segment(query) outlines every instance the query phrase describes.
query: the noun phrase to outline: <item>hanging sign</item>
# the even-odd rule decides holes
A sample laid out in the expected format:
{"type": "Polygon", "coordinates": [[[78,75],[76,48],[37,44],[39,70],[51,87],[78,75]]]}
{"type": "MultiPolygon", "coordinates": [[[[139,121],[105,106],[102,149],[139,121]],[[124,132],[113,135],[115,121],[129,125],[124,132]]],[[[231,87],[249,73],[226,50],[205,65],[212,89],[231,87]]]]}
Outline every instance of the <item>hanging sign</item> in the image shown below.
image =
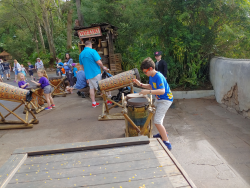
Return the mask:
{"type": "Polygon", "coordinates": [[[100,26],[97,27],[89,28],[81,30],[78,31],[78,35],[80,39],[83,38],[88,38],[93,37],[102,36],[101,30],[100,26]]]}

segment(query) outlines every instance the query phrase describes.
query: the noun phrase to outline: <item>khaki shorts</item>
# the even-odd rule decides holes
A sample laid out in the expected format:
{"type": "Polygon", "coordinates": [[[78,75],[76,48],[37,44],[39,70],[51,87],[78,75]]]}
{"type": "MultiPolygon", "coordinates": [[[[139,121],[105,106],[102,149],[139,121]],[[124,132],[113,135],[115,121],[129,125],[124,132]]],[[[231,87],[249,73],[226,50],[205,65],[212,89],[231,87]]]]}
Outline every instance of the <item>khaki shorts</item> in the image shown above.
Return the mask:
{"type": "Polygon", "coordinates": [[[154,123],[157,124],[163,125],[163,121],[166,113],[170,106],[171,106],[172,102],[173,101],[165,100],[157,100],[157,98],[154,104],[156,107],[156,112],[154,116],[154,123]]]}
{"type": "Polygon", "coordinates": [[[98,86],[97,82],[101,80],[102,79],[101,74],[99,74],[93,78],[88,80],[89,81],[89,85],[90,89],[94,89],[98,90],[98,86]]]}

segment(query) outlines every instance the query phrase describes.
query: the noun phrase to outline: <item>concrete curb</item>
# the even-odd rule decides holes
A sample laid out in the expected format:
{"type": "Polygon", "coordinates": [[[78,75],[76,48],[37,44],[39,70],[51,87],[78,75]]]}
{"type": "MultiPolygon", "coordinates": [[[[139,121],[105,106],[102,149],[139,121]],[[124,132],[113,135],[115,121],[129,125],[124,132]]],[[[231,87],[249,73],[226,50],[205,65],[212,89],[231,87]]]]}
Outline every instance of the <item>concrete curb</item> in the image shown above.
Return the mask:
{"type": "MultiPolygon", "coordinates": [[[[210,97],[215,95],[215,91],[213,90],[197,90],[195,91],[172,91],[174,99],[186,99],[199,98],[210,97]]],[[[138,93],[142,90],[140,88],[134,87],[134,91],[137,93],[138,93]]],[[[154,98],[155,98],[154,94],[153,97],[154,98]]]]}

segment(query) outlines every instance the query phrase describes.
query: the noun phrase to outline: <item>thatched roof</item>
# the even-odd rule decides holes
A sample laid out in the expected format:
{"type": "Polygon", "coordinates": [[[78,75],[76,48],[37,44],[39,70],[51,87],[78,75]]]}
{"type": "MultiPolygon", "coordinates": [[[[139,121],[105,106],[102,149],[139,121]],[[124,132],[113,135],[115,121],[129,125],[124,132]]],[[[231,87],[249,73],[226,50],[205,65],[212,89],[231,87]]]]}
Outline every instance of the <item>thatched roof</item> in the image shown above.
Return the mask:
{"type": "Polygon", "coordinates": [[[5,51],[4,50],[1,54],[0,52],[0,56],[12,56],[10,54],[5,51]]]}

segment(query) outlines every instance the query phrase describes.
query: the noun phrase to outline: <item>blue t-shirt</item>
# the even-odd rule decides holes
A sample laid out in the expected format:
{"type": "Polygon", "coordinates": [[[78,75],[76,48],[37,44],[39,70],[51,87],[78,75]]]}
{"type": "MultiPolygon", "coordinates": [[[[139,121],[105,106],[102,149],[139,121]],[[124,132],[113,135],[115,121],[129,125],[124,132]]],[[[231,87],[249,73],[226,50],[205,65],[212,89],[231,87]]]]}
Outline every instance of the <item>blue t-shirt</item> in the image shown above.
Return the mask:
{"type": "Polygon", "coordinates": [[[78,76],[77,75],[77,73],[78,69],[75,67],[74,66],[73,71],[74,77],[78,76]]]}
{"type": "Polygon", "coordinates": [[[159,72],[157,72],[154,76],[154,77],[149,76],[149,83],[152,87],[153,90],[161,89],[165,89],[165,93],[162,95],[155,95],[158,100],[166,100],[173,101],[173,96],[169,86],[164,76],[159,72]]]}
{"type": "Polygon", "coordinates": [[[100,55],[97,52],[97,51],[88,47],[85,47],[83,51],[81,53],[79,57],[79,60],[80,64],[84,66],[84,70],[86,75],[86,79],[91,79],[98,75],[99,74],[101,74],[101,70],[99,65],[96,62],[101,59],[100,55]]]}
{"type": "Polygon", "coordinates": [[[29,71],[32,72],[33,72],[33,70],[34,66],[32,65],[27,66],[29,67],[29,71]]]}
{"type": "Polygon", "coordinates": [[[77,81],[75,85],[75,88],[78,89],[82,89],[86,87],[87,87],[86,77],[85,76],[85,72],[82,70],[81,70],[77,72],[77,76],[75,77],[77,77],[77,81]]]}
{"type": "MultiPolygon", "coordinates": [[[[21,86],[26,84],[26,82],[24,81],[19,81],[18,84],[19,88],[21,88],[21,86]]],[[[29,86],[27,85],[23,88],[21,89],[25,89],[29,86]]]]}
{"type": "Polygon", "coordinates": [[[65,65],[61,62],[59,63],[58,64],[58,65],[63,67],[65,65]]]}
{"type": "Polygon", "coordinates": [[[47,86],[50,85],[48,79],[45,77],[41,77],[38,83],[42,84],[41,85],[41,87],[42,89],[47,86]]]}

